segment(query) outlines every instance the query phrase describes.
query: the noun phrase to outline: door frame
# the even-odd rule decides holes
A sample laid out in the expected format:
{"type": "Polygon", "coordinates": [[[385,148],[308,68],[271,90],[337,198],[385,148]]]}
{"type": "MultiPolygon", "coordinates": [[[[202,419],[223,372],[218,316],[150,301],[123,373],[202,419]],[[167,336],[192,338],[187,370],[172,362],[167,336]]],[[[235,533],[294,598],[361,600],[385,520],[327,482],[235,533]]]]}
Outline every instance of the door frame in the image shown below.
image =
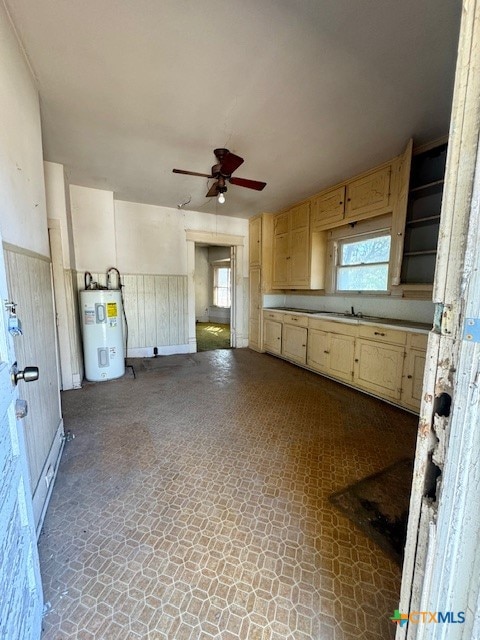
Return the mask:
{"type": "Polygon", "coordinates": [[[434,326],[429,336],[420,415],[399,610],[403,614],[422,611],[453,613],[455,624],[397,624],[396,640],[468,640],[480,637],[480,505],[478,452],[480,448],[480,402],[479,387],[480,335],[477,328],[480,324],[480,167],[480,0],[463,0],[462,14],[441,217],[433,298],[436,308],[434,326]],[[458,611],[465,613],[465,623],[459,624],[458,611]]]}
{"type": "Polygon", "coordinates": [[[244,254],[245,236],[186,230],[187,250],[187,298],[188,320],[188,337],[189,353],[197,352],[195,306],[195,243],[231,247],[233,259],[231,267],[232,289],[232,302],[230,322],[231,344],[233,348],[248,347],[248,324],[244,318],[245,303],[245,275],[244,254]]]}

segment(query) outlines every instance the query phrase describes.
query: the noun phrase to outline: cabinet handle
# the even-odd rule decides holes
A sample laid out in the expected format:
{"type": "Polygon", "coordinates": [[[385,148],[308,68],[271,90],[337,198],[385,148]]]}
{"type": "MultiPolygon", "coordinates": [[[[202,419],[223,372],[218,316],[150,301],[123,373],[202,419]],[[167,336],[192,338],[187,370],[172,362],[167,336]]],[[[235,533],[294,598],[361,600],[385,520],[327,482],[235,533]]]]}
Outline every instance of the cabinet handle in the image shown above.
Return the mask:
{"type": "Polygon", "coordinates": [[[298,321],[298,318],[294,317],[291,319],[294,321],[298,321]]]}
{"type": "Polygon", "coordinates": [[[350,202],[351,200],[351,198],[347,198],[347,202],[350,202]]]}
{"type": "Polygon", "coordinates": [[[353,360],[357,363],[359,362],[359,359],[357,359],[353,360]]]}
{"type": "Polygon", "coordinates": [[[288,260],[292,258],[289,256],[285,258],[287,259],[285,260],[288,260]]]}
{"type": "Polygon", "coordinates": [[[343,201],[341,201],[340,200],[339,205],[342,205],[343,203],[343,201]]]}
{"type": "Polygon", "coordinates": [[[303,349],[305,346],[306,348],[306,344],[302,344],[303,349]]]}
{"type": "Polygon", "coordinates": [[[326,350],[324,350],[325,355],[326,354],[329,354],[330,352],[326,350]]]}
{"type": "Polygon", "coordinates": [[[375,335],[381,336],[385,336],[385,333],[381,332],[379,332],[375,331],[374,334],[375,335]]]}
{"type": "Polygon", "coordinates": [[[414,377],[411,375],[407,375],[408,380],[409,379],[412,379],[414,377]]]}

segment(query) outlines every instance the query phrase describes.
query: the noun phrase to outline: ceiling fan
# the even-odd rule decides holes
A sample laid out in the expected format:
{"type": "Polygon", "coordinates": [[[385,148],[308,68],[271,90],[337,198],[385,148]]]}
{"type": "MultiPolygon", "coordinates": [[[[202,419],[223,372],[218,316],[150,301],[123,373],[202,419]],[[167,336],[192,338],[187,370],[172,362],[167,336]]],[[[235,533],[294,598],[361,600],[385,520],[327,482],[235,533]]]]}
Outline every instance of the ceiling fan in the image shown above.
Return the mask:
{"type": "Polygon", "coordinates": [[[215,178],[216,180],[212,185],[205,197],[218,196],[218,200],[221,204],[225,202],[224,194],[227,190],[226,182],[239,186],[260,191],[266,186],[266,183],[242,178],[232,177],[233,172],[244,162],[244,159],[232,153],[228,149],[222,148],[214,149],[214,154],[218,161],[212,168],[210,174],[206,174],[178,169],[173,169],[174,173],[210,178],[215,178]]]}

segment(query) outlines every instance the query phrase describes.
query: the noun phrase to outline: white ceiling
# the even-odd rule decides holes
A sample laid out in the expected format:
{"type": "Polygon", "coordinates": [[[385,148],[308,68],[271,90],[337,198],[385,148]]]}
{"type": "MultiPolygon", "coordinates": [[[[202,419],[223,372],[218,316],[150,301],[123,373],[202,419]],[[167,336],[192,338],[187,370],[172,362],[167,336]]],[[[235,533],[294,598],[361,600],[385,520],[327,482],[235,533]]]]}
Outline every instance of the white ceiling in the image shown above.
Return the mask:
{"type": "Polygon", "coordinates": [[[461,3],[457,0],[5,0],[38,82],[41,101],[45,159],[65,165],[71,183],[113,190],[117,199],[171,206],[192,198],[185,208],[248,217],[262,211],[275,211],[400,153],[411,135],[419,143],[439,137],[448,131],[461,3]],[[224,206],[214,198],[206,199],[207,179],[172,174],[173,167],[208,173],[215,160],[212,149],[224,146],[246,159],[234,175],[268,182],[262,193],[230,185],[224,206]]]}

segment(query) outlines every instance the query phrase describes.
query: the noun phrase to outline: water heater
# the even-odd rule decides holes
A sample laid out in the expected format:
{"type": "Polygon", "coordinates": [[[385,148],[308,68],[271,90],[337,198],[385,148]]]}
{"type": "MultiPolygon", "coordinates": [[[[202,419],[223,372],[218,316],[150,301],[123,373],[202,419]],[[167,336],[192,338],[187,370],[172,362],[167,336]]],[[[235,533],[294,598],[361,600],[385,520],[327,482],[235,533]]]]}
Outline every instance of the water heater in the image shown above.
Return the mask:
{"type": "Polygon", "coordinates": [[[123,376],[125,372],[123,328],[122,317],[123,312],[121,291],[108,289],[92,289],[80,291],[80,307],[84,357],[85,373],[86,379],[90,381],[101,381],[114,379],[123,376]]]}

